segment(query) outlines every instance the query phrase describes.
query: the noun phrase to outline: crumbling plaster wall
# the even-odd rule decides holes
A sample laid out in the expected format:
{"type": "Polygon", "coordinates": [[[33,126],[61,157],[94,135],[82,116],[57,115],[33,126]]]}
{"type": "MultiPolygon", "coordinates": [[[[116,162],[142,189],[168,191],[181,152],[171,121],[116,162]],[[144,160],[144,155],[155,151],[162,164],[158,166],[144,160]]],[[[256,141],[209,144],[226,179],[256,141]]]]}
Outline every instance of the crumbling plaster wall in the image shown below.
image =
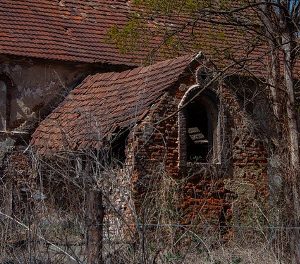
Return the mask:
{"type": "Polygon", "coordinates": [[[10,113],[10,130],[16,130],[23,131],[30,128],[26,127],[26,122],[40,119],[39,115],[41,110],[50,109],[55,106],[54,99],[58,101],[62,99],[70,89],[74,87],[84,77],[91,71],[88,65],[84,65],[44,60],[40,60],[21,57],[2,56],[0,58],[0,73],[4,74],[10,78],[13,83],[13,87],[8,88],[12,89],[11,94],[10,113]]]}
{"type": "Polygon", "coordinates": [[[188,224],[213,224],[226,230],[229,225],[256,225],[258,221],[264,221],[263,214],[267,208],[268,196],[267,163],[267,153],[260,138],[253,127],[254,123],[252,116],[245,109],[233,89],[224,85],[217,90],[220,101],[224,108],[224,137],[222,159],[220,164],[196,164],[183,168],[179,168],[179,159],[178,114],[174,114],[178,110],[178,106],[182,98],[190,86],[195,84],[195,79],[181,80],[181,84],[174,87],[161,98],[160,102],[153,106],[144,121],[136,127],[129,142],[130,156],[134,156],[134,176],[133,180],[138,209],[143,212],[143,203],[145,199],[162,181],[162,177],[171,177],[177,180],[180,187],[177,207],[181,212],[181,224],[188,224]]]}
{"type": "Polygon", "coordinates": [[[8,86],[10,97],[9,110],[9,122],[5,129],[4,124],[0,123],[0,183],[5,202],[1,204],[10,204],[10,210],[6,209],[7,212],[12,211],[13,205],[9,197],[13,194],[12,190],[20,190],[14,192],[12,199],[16,202],[16,195],[19,196],[23,187],[15,184],[21,176],[23,183],[28,183],[32,182],[32,174],[24,173],[32,168],[30,162],[24,162],[28,157],[24,158],[23,152],[29,139],[31,131],[44,115],[60,102],[66,92],[72,88],[90,71],[89,67],[60,62],[33,59],[21,57],[9,56],[0,55],[0,74],[9,78],[12,82],[12,86],[8,86]]]}
{"type": "Polygon", "coordinates": [[[9,177],[13,178],[17,176],[13,174],[5,175],[5,170],[8,165],[6,160],[10,160],[10,155],[17,149],[16,146],[26,146],[36,125],[62,101],[69,91],[79,84],[87,75],[102,72],[121,70],[122,66],[114,66],[103,64],[88,64],[36,59],[23,57],[0,55],[0,75],[8,77],[12,82],[12,87],[8,87],[10,90],[10,98],[9,109],[6,110],[10,112],[9,125],[5,128],[0,122],[0,181],[7,181],[9,177]]]}

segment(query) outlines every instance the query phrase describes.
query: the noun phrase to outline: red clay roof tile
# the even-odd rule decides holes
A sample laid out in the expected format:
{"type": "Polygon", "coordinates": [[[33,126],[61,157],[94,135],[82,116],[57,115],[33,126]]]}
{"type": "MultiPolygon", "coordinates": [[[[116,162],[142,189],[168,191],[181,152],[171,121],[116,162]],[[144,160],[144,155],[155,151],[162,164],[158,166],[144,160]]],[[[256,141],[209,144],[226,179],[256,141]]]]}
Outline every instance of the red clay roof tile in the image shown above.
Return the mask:
{"type": "Polygon", "coordinates": [[[226,57],[230,54],[236,58],[247,57],[252,60],[247,63],[254,72],[261,74],[261,69],[265,69],[265,60],[267,48],[259,45],[248,54],[252,44],[256,45],[255,36],[248,32],[244,32],[239,28],[228,26],[222,26],[199,20],[192,25],[186,26],[191,18],[183,15],[171,19],[167,18],[157,17],[153,20],[143,21],[145,26],[150,29],[142,33],[146,39],[137,41],[136,46],[128,49],[126,53],[120,53],[115,44],[108,40],[108,32],[114,25],[121,29],[128,21],[134,9],[130,2],[125,0],[59,0],[13,0],[0,0],[0,21],[1,25],[0,42],[0,53],[49,59],[83,62],[91,63],[96,62],[115,64],[139,65],[147,59],[151,62],[163,60],[167,58],[173,58],[179,55],[195,53],[200,50],[204,52],[208,58],[212,59],[218,64],[223,65],[227,63],[226,57]],[[175,50],[163,44],[164,33],[156,35],[157,24],[166,29],[165,35],[175,29],[184,28],[175,40],[175,50]],[[147,57],[155,51],[153,57],[147,57]]]}
{"type": "Polygon", "coordinates": [[[83,83],[73,90],[66,98],[39,126],[33,134],[31,143],[40,153],[81,149],[89,147],[94,148],[100,144],[104,138],[108,137],[114,131],[116,127],[122,128],[131,127],[142,117],[149,108],[163,93],[166,89],[174,84],[182,74],[186,73],[193,56],[182,56],[182,57],[164,62],[157,63],[151,66],[137,68],[127,72],[127,74],[122,73],[97,74],[86,78],[83,83]],[[81,101],[90,103],[87,106],[82,106],[81,101]],[[93,92],[89,93],[84,93],[88,90],[93,92]],[[155,72],[155,78],[152,77],[155,72]]]}

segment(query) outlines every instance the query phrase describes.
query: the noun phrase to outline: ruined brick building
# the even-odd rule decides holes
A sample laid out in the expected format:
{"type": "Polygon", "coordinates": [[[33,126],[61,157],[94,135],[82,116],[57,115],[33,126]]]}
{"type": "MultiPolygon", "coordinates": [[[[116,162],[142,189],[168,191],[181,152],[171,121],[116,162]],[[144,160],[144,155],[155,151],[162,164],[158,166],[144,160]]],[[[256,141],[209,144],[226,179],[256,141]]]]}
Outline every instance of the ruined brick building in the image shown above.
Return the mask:
{"type": "MultiPolygon", "coordinates": [[[[169,46],[162,46],[153,57],[146,56],[161,43],[161,36],[150,39],[147,43],[135,43],[135,47],[121,54],[114,42],[107,39],[113,25],[124,26],[131,16],[131,6],[129,1],[47,1],[7,1],[0,2],[0,16],[2,23],[0,37],[0,116],[0,134],[1,178],[7,170],[15,177],[19,172],[21,178],[31,174],[26,167],[27,158],[22,153],[29,143],[39,155],[51,155],[55,153],[103,148],[116,134],[122,134],[122,148],[118,154],[134,171],[132,180],[137,197],[141,197],[156,171],[162,170],[173,179],[188,178],[182,190],[183,194],[180,206],[185,216],[183,222],[187,224],[195,218],[204,218],[223,224],[236,217],[240,219],[246,212],[250,214],[254,204],[266,204],[268,197],[268,154],[263,142],[261,132],[270,130],[271,117],[269,113],[268,96],[258,80],[246,75],[247,70],[262,77],[265,66],[263,46],[252,48],[251,59],[240,67],[236,67],[222,79],[213,80],[220,72],[221,67],[228,62],[224,55],[230,46],[232,55],[243,57],[248,52],[239,48],[250,43],[248,38],[228,27],[222,37],[215,34],[219,29],[203,22],[197,26],[201,32],[199,39],[191,39],[188,27],[181,34],[185,41],[174,53],[169,46]],[[7,161],[16,166],[9,171],[6,167],[7,161]],[[194,41],[198,43],[195,53],[194,41]],[[140,66],[146,62],[151,66],[140,66]],[[23,168],[16,170],[17,164],[23,168]],[[195,55],[202,50],[202,55],[195,55]]],[[[185,23],[185,19],[169,22],[168,26],[177,28],[185,23]]],[[[149,28],[155,28],[155,23],[163,23],[158,17],[157,21],[146,21],[149,28]]]]}
{"type": "MultiPolygon", "coordinates": [[[[255,198],[260,202],[268,197],[267,161],[267,153],[260,139],[258,132],[264,124],[259,124],[261,111],[267,112],[268,108],[263,94],[259,94],[255,104],[247,107],[251,109],[251,114],[247,112],[234,91],[241,84],[233,77],[225,82],[213,82],[213,78],[215,70],[204,57],[185,56],[118,73],[97,74],[88,77],[66,97],[66,98],[46,119],[42,121],[33,134],[31,143],[39,154],[49,155],[53,153],[77,151],[96,148],[105,148],[105,143],[109,138],[113,144],[116,136],[121,135],[123,149],[118,149],[117,154],[124,153],[124,160],[132,169],[134,187],[138,202],[153,184],[158,184],[161,171],[175,179],[188,178],[183,189],[183,200],[180,205],[185,215],[183,221],[186,225],[198,217],[224,224],[232,218],[232,202],[236,201],[235,209],[241,210],[238,199],[246,199],[251,204],[255,198]],[[212,82],[206,89],[203,87],[212,82]]],[[[243,81],[244,86],[251,90],[256,83],[243,81]]]]}

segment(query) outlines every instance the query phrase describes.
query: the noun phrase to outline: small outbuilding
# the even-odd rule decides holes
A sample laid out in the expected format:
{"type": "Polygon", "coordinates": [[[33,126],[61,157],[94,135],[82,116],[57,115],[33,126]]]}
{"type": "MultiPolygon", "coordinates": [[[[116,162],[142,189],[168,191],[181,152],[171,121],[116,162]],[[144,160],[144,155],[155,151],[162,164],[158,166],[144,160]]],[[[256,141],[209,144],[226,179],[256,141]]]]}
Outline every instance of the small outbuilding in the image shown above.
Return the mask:
{"type": "MultiPolygon", "coordinates": [[[[172,179],[180,183],[177,197],[174,201],[182,224],[196,224],[200,226],[207,222],[224,230],[235,221],[250,221],[259,210],[261,215],[267,208],[268,192],[268,179],[267,175],[268,155],[263,139],[263,133],[271,132],[272,118],[264,90],[259,81],[245,75],[219,71],[215,66],[200,53],[196,56],[184,56],[156,63],[150,66],[137,68],[119,73],[101,73],[89,76],[67,96],[65,100],[39,125],[33,134],[31,144],[33,148],[39,155],[51,157],[73,153],[80,153],[79,158],[87,151],[97,152],[99,160],[105,156],[117,161],[120,179],[125,169],[130,172],[131,182],[134,195],[134,203],[139,213],[143,215],[143,207],[149,205],[145,200],[149,193],[155,193],[155,187],[164,185],[164,179],[172,179]]],[[[87,164],[81,160],[81,168],[87,164]]]]}

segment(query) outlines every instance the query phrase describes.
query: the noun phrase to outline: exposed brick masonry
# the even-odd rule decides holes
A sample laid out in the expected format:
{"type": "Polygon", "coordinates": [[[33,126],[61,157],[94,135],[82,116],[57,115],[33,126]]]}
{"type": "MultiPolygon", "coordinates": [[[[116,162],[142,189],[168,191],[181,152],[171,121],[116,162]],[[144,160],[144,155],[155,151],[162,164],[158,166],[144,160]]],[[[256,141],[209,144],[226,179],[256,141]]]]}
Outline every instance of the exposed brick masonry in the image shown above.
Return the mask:
{"type": "Polygon", "coordinates": [[[163,171],[170,177],[180,180],[187,178],[181,189],[181,198],[179,206],[182,212],[182,224],[214,223],[220,226],[242,223],[247,224],[254,224],[251,213],[255,214],[253,206],[257,203],[262,206],[262,211],[268,196],[268,188],[266,171],[267,163],[267,153],[252,128],[251,119],[243,108],[232,90],[228,87],[220,87],[219,94],[220,100],[225,109],[227,127],[224,138],[229,152],[228,160],[222,159],[221,164],[198,164],[181,171],[178,165],[178,122],[177,115],[171,117],[162,122],[158,122],[177,111],[179,102],[193,80],[189,80],[188,84],[181,85],[181,90],[176,87],[164,96],[158,104],[152,107],[150,113],[134,133],[136,143],[135,150],[135,173],[136,191],[138,195],[137,204],[152,187],[155,181],[159,181],[163,171]]]}

